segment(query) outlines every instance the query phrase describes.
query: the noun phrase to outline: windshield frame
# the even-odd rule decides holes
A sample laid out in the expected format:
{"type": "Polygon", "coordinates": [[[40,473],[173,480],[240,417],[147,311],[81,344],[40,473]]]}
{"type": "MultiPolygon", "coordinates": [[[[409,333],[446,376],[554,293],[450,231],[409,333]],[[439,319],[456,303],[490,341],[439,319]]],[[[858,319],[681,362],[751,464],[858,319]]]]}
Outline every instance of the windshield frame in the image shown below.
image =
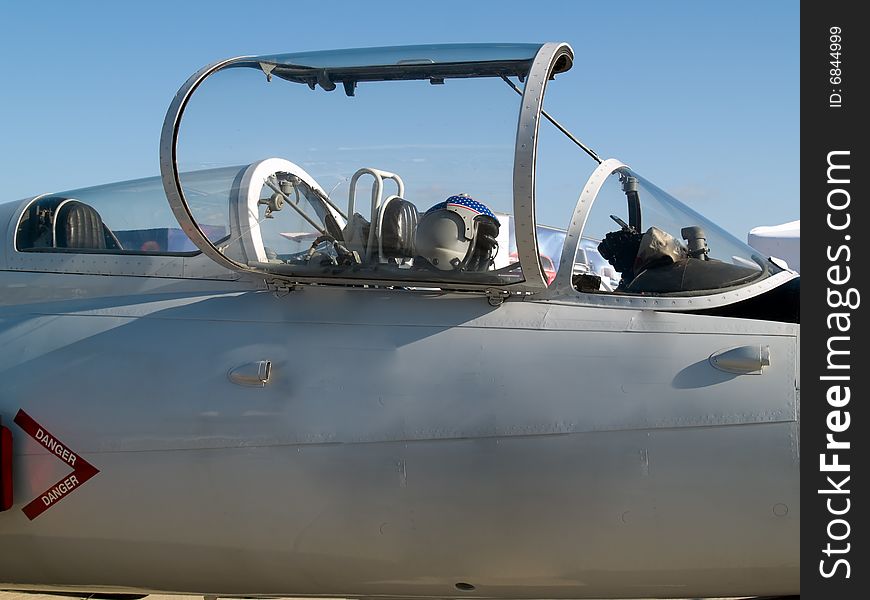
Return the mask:
{"type": "Polygon", "coordinates": [[[632,171],[629,166],[617,159],[611,158],[602,162],[590,175],[577,201],[566,236],[561,255],[561,261],[555,280],[540,298],[589,306],[620,308],[641,308],[674,311],[691,311],[714,308],[755,297],[798,277],[798,273],[787,269],[771,273],[769,268],[780,269],[775,264],[762,264],[759,276],[748,283],[718,290],[703,290],[698,293],[646,295],[626,293],[587,293],[576,290],[572,284],[572,273],[573,259],[577,252],[586,229],[587,219],[602,188],[612,174],[625,170],[632,171]]]}

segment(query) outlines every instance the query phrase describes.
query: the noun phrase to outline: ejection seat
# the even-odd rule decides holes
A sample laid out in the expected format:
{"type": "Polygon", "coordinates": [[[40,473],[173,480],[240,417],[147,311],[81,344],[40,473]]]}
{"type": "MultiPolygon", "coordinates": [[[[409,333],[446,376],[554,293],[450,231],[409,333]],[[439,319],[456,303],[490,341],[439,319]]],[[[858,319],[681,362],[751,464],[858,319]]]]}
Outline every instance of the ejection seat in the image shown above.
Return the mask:
{"type": "Polygon", "coordinates": [[[414,257],[414,237],[418,219],[418,212],[414,204],[404,199],[404,184],[398,175],[375,169],[364,168],[357,171],[351,180],[348,210],[349,219],[344,231],[344,239],[349,249],[358,252],[366,263],[386,263],[401,264],[414,257]],[[372,194],[371,223],[353,210],[357,180],[367,174],[374,177],[372,194]],[[398,193],[381,200],[384,179],[391,179],[397,183],[398,193]]]}
{"type": "Polygon", "coordinates": [[[388,261],[393,260],[399,262],[415,257],[414,238],[418,220],[418,212],[414,204],[397,196],[392,196],[385,201],[378,212],[378,225],[375,235],[377,242],[378,259],[388,261]]]}
{"type": "Polygon", "coordinates": [[[105,226],[99,214],[93,207],[78,201],[70,200],[59,207],[53,223],[55,247],[62,248],[93,249],[106,249],[108,245],[105,226]]]}
{"type": "Polygon", "coordinates": [[[121,250],[122,246],[116,237],[103,222],[98,212],[91,206],[77,200],[66,198],[45,198],[34,202],[28,209],[18,228],[17,247],[21,250],[65,249],[98,250],[121,250]]]}

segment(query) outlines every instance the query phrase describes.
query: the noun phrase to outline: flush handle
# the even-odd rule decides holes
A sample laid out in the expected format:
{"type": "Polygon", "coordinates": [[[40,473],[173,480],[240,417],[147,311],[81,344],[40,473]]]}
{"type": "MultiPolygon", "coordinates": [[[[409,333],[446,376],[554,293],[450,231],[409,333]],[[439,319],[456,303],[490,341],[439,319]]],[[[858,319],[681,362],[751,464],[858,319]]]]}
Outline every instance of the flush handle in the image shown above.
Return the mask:
{"type": "Polygon", "coordinates": [[[756,344],[721,350],[713,353],[709,358],[710,363],[717,369],[725,372],[737,374],[750,374],[759,375],[763,373],[763,368],[770,365],[770,345],[756,344]]]}
{"type": "Polygon", "coordinates": [[[271,360],[260,360],[239,366],[229,371],[228,376],[229,380],[238,385],[253,387],[263,387],[270,381],[272,366],[271,360]]]}

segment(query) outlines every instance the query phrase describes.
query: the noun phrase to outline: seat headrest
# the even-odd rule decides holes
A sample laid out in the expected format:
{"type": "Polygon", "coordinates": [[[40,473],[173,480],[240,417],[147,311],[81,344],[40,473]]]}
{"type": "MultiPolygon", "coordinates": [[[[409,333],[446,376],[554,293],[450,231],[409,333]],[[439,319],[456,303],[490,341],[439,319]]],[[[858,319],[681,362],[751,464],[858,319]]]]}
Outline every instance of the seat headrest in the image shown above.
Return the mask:
{"type": "Polygon", "coordinates": [[[393,198],[384,208],[380,234],[381,238],[380,242],[383,253],[382,258],[391,259],[413,258],[415,254],[414,245],[414,237],[418,219],[418,212],[414,204],[400,198],[393,198]]]}
{"type": "Polygon", "coordinates": [[[99,214],[95,209],[88,205],[78,201],[69,201],[62,204],[57,213],[54,220],[54,233],[55,247],[60,248],[95,249],[107,249],[106,235],[103,223],[99,214]]]}

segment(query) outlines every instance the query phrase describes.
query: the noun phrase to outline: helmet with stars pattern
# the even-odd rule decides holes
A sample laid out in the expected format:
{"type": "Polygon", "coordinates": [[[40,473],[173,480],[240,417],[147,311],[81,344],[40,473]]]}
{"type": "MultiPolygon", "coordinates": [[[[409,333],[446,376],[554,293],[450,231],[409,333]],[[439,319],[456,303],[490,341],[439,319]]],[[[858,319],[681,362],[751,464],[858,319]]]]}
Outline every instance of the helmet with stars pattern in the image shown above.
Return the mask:
{"type": "Polygon", "coordinates": [[[419,222],[416,232],[415,246],[418,257],[414,264],[424,262],[439,270],[450,271],[484,271],[489,269],[498,250],[497,238],[500,225],[499,221],[487,206],[461,193],[434,205],[426,211],[419,222]]]}

